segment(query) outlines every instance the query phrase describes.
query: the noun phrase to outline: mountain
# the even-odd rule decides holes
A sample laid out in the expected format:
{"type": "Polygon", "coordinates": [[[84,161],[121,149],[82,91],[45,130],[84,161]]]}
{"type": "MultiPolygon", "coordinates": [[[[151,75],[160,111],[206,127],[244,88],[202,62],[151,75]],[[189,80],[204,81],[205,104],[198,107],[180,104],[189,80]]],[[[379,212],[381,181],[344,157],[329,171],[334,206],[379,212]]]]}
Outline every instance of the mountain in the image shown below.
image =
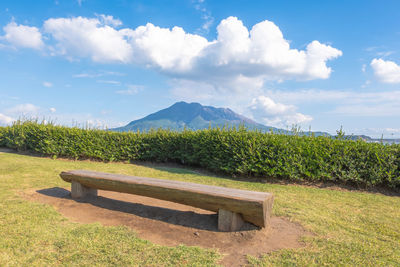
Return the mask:
{"type": "MultiPolygon", "coordinates": [[[[186,128],[193,130],[206,129],[209,127],[237,127],[242,125],[249,129],[256,129],[265,132],[270,132],[271,130],[276,133],[281,133],[291,135],[295,132],[263,125],[252,120],[244,116],[238,114],[228,108],[217,108],[210,106],[204,106],[198,103],[178,102],[169,107],[149,115],[141,119],[133,121],[122,127],[110,129],[112,131],[126,132],[127,131],[147,131],[151,129],[156,129],[160,128],[180,131],[186,128]]],[[[346,140],[356,140],[361,139],[367,142],[376,142],[392,144],[392,143],[396,143],[400,144],[400,139],[375,139],[365,135],[344,135],[342,138],[346,140]]],[[[316,136],[329,136],[336,139],[338,137],[325,132],[300,132],[300,134],[308,135],[312,134],[316,136]]]]}
{"type": "Polygon", "coordinates": [[[267,132],[271,131],[284,133],[288,133],[288,131],[263,125],[236,113],[228,108],[217,108],[210,106],[204,106],[198,103],[178,102],[169,107],[149,115],[141,119],[133,121],[122,127],[110,129],[114,131],[147,131],[151,129],[156,129],[161,128],[175,130],[183,130],[184,128],[193,130],[204,129],[210,127],[221,127],[226,126],[230,127],[243,125],[249,129],[256,129],[267,132]]]}

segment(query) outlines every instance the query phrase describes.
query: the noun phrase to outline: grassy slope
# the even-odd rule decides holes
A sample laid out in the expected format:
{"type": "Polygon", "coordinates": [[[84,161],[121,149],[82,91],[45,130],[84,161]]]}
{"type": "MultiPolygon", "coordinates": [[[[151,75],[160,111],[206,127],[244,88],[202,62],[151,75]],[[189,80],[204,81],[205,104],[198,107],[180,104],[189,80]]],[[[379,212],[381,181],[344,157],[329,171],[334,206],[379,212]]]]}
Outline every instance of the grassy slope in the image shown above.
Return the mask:
{"type": "Polygon", "coordinates": [[[227,179],[199,175],[189,170],[163,167],[153,168],[121,163],[107,163],[56,160],[11,154],[0,153],[0,265],[105,265],[145,265],[149,266],[172,265],[215,265],[220,255],[214,251],[191,247],[181,246],[171,248],[156,245],[136,237],[134,231],[123,227],[104,227],[99,224],[79,224],[70,222],[57,213],[52,207],[23,200],[18,193],[26,189],[35,188],[68,187],[58,176],[60,171],[71,169],[89,169],[109,172],[187,181],[253,190],[273,192],[275,196],[274,214],[288,217],[314,232],[315,236],[304,238],[307,247],[296,250],[283,250],[269,254],[262,259],[248,258],[253,265],[311,265],[400,266],[400,198],[360,192],[344,192],[298,186],[291,186],[234,181],[227,179]]]}

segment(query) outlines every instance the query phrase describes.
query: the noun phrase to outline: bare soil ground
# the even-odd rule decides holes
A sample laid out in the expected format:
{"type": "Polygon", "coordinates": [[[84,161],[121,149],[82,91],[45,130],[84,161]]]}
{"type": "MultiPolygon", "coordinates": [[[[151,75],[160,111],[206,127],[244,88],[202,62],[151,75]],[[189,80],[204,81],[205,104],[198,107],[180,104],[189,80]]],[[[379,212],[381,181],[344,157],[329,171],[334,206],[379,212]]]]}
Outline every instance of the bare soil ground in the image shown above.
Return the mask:
{"type": "Polygon", "coordinates": [[[188,206],[141,196],[99,190],[99,197],[88,197],[82,200],[71,199],[69,191],[63,188],[56,188],[29,191],[24,193],[24,197],[30,200],[50,205],[66,217],[75,222],[86,223],[99,222],[107,226],[123,225],[131,228],[137,233],[139,237],[160,245],[175,246],[181,244],[216,249],[225,256],[220,263],[226,266],[240,266],[247,263],[246,255],[258,256],[273,251],[286,248],[298,248],[305,245],[299,240],[302,236],[311,234],[303,229],[300,225],[291,222],[284,218],[278,217],[272,217],[270,227],[266,229],[259,229],[251,224],[245,224],[239,232],[219,232],[217,228],[217,214],[207,211],[188,206]]]}

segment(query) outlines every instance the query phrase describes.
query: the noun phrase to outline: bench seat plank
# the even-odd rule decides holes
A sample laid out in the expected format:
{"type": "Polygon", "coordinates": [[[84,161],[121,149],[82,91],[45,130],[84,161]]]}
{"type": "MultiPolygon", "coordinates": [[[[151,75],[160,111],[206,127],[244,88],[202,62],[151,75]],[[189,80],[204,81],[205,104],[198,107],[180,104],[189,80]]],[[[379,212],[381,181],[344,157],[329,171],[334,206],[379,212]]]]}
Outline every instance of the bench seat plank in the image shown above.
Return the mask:
{"type": "Polygon", "coordinates": [[[273,195],[269,193],[243,190],[178,181],[139,177],[82,170],[74,170],[72,171],[62,172],[60,175],[64,181],[72,183],[73,181],[78,182],[84,186],[90,188],[127,193],[150,197],[192,206],[203,209],[217,212],[222,209],[241,214],[244,220],[261,227],[267,227],[273,203],[273,195]]]}

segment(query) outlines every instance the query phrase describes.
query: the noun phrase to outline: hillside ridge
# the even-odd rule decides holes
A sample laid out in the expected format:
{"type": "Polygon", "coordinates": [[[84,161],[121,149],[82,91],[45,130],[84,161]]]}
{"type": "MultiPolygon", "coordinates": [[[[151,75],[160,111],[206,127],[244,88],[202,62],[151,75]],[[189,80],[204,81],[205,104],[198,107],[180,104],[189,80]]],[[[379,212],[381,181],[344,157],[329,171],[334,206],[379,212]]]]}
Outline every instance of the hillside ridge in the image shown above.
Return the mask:
{"type": "Polygon", "coordinates": [[[249,129],[257,129],[263,131],[270,131],[286,133],[288,131],[258,123],[242,115],[236,113],[232,110],[228,108],[218,108],[211,106],[204,106],[199,103],[194,102],[190,103],[180,101],[169,107],[156,112],[137,120],[132,121],[125,126],[112,129],[114,131],[147,131],[151,129],[156,129],[161,128],[175,130],[179,131],[185,129],[197,130],[212,127],[237,127],[241,125],[249,129]]]}

